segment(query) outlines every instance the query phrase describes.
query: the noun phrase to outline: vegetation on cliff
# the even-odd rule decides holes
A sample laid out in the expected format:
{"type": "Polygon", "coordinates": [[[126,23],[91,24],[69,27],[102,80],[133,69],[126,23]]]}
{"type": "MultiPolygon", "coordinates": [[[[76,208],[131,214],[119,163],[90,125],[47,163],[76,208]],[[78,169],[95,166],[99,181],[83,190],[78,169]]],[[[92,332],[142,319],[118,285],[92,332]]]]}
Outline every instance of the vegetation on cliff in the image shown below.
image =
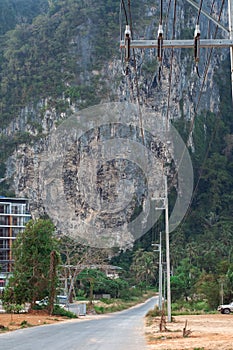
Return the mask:
{"type": "MultiPolygon", "coordinates": [[[[59,112],[65,112],[72,103],[81,108],[98,103],[106,94],[106,83],[99,72],[111,57],[118,55],[119,26],[118,22],[119,6],[118,2],[112,0],[95,2],[91,0],[80,1],[72,0],[20,0],[3,0],[0,5],[1,22],[0,26],[0,124],[3,130],[28,105],[37,105],[39,101],[47,99],[49,104],[59,112]]],[[[214,308],[218,302],[220,286],[224,286],[225,299],[229,300],[233,295],[233,254],[232,250],[233,236],[233,130],[229,62],[228,58],[215,76],[220,92],[220,109],[218,115],[206,110],[196,116],[193,134],[193,149],[191,153],[195,177],[194,192],[191,205],[186,216],[180,226],[171,235],[172,293],[174,299],[192,297],[200,294],[209,301],[214,308]]],[[[158,238],[158,232],[163,229],[162,219],[145,236],[136,243],[133,251],[122,252],[113,262],[125,268],[125,278],[130,278],[130,274],[134,274],[135,281],[141,279],[141,275],[147,276],[145,283],[154,283],[153,270],[148,276],[135,263],[136,257],[142,253],[141,249],[147,251],[141,259],[150,258],[153,250],[151,243],[158,238]]],[[[26,132],[16,130],[12,135],[0,134],[0,178],[4,177],[6,167],[5,162],[13,150],[20,144],[32,140],[26,132]]],[[[141,14],[145,11],[145,2],[135,1],[133,9],[135,25],[144,25],[141,14]]],[[[174,123],[185,140],[189,127],[189,122],[184,117],[174,123]]],[[[1,194],[7,193],[7,183],[1,182],[1,194]]],[[[147,66],[147,73],[153,72],[153,67],[147,66]]],[[[41,125],[37,124],[37,130],[41,132],[41,125]]],[[[31,123],[36,122],[32,114],[31,123]]],[[[41,116],[44,108],[40,108],[41,116]]]]}

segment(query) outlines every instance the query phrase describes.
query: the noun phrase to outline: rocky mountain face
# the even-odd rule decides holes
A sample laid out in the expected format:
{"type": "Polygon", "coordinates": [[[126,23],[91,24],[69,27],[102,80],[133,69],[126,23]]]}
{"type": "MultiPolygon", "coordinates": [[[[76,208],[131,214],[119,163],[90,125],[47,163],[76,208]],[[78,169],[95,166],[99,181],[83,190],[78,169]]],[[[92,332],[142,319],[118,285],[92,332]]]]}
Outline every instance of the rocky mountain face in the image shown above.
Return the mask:
{"type": "MultiPolygon", "coordinates": [[[[37,18],[29,24],[17,29],[14,36],[23,57],[28,57],[27,43],[35,53],[39,45],[40,36],[35,31],[48,35],[44,42],[51,46],[49,40],[56,39],[55,48],[48,48],[48,55],[43,63],[45,52],[41,53],[41,61],[33,62],[33,58],[22,60],[26,74],[33,74],[36,70],[34,65],[42,65],[44,69],[42,78],[44,82],[47,74],[49,87],[46,95],[46,90],[27,100],[26,96],[20,95],[25,102],[24,106],[16,109],[6,125],[1,128],[1,143],[6,145],[5,140],[10,139],[15,140],[16,146],[10,145],[12,152],[1,160],[5,165],[1,173],[1,189],[7,188],[18,196],[29,197],[32,213],[35,217],[49,213],[45,198],[46,169],[41,164],[48,153],[50,158],[46,159],[46,167],[50,163],[56,166],[51,150],[53,143],[53,134],[58,135],[63,128],[63,123],[85,108],[92,105],[122,101],[146,107],[153,112],[153,118],[160,120],[163,125],[168,121],[182,119],[189,123],[196,115],[210,111],[217,114],[219,107],[219,90],[215,77],[215,72],[228,55],[228,49],[214,50],[206,71],[210,50],[202,50],[199,66],[200,78],[195,69],[192,50],[165,50],[161,70],[157,61],[155,50],[135,50],[136,69],[133,54],[129,66],[129,74],[125,75],[125,64],[119,49],[119,34],[118,23],[119,7],[111,1],[101,1],[98,5],[90,0],[70,8],[74,1],[58,1],[44,18],[37,18]],[[53,83],[56,87],[59,75],[62,83],[59,92],[52,96],[53,83]],[[49,19],[56,29],[51,36],[46,32],[49,19]],[[57,69],[57,77],[50,66],[58,59],[59,63],[57,69]],[[25,32],[25,42],[18,38],[25,32]],[[49,56],[52,52],[56,52],[53,58],[49,56]],[[66,45],[62,48],[65,39],[66,45]],[[31,31],[31,37],[27,30],[31,31]]],[[[95,224],[101,228],[116,226],[122,214],[125,221],[129,223],[137,212],[143,211],[148,190],[147,181],[137,166],[133,165],[131,160],[127,161],[128,153],[121,150],[117,165],[107,160],[102,164],[96,164],[98,170],[93,181],[97,181],[99,194],[102,201],[109,205],[118,199],[119,193],[128,189],[133,196],[129,206],[125,205],[124,212],[113,215],[110,224],[106,222],[108,216],[101,205],[102,218],[96,218],[95,224]],[[117,190],[121,176],[125,176],[123,187],[117,190]],[[131,193],[129,187],[133,181],[135,187],[131,193]],[[110,179],[104,185],[103,176],[110,179]]],[[[74,132],[72,140],[73,144],[63,140],[70,137],[66,130],[58,142],[64,141],[67,146],[63,160],[62,181],[59,188],[54,188],[51,197],[64,202],[68,201],[81,220],[93,219],[93,206],[88,206],[78,189],[79,183],[75,177],[79,169],[81,156],[77,149],[84,146],[82,156],[90,156],[93,141],[97,150],[100,134],[93,128],[90,118],[88,139],[80,140],[74,132]],[[56,191],[64,193],[60,198],[56,191]]],[[[168,38],[193,38],[197,11],[185,1],[179,1],[175,9],[173,4],[169,9],[169,1],[164,1],[167,12],[164,29],[168,38]]],[[[132,2],[133,29],[135,38],[153,39],[157,35],[159,12],[159,2],[155,6],[154,1],[132,2]]],[[[216,26],[209,23],[201,14],[200,23],[202,37],[214,36],[216,26]]],[[[14,59],[20,52],[10,51],[10,42],[7,51],[3,52],[5,68],[14,63],[14,59]]],[[[215,1],[215,6],[211,9],[212,1],[206,1],[204,7],[218,19],[221,1],[215,1]]],[[[222,23],[228,23],[227,4],[222,13],[222,23]]],[[[108,130],[101,130],[109,140],[113,126],[108,130]]],[[[189,138],[189,144],[195,152],[195,144],[191,134],[189,138]]],[[[59,229],[59,218],[54,207],[53,214],[59,229]]],[[[130,137],[137,142],[136,131],[131,130],[130,137]]],[[[165,164],[169,158],[163,149],[162,155],[165,164]]],[[[23,79],[20,66],[18,80],[19,85],[23,79]]],[[[56,167],[49,171],[56,179],[56,167]]],[[[122,12],[122,29],[124,32],[125,18],[122,12]]],[[[71,133],[79,127],[71,125],[71,133]]],[[[94,169],[87,170],[84,165],[85,171],[90,175],[94,169]]],[[[38,83],[33,75],[32,85],[38,83]]],[[[225,33],[219,30],[219,36],[224,37],[225,33]]],[[[1,74],[3,86],[5,72],[1,74]]],[[[74,220],[63,212],[62,216],[74,220]]],[[[29,91],[25,82],[25,94],[29,91]]],[[[60,231],[64,231],[65,227],[61,224],[60,231]]],[[[58,213],[62,213],[62,207],[59,207],[58,213]]],[[[9,33],[9,41],[14,39],[9,33]]],[[[58,148],[62,151],[61,143],[58,148]]],[[[129,237],[125,241],[132,241],[129,237]]]]}

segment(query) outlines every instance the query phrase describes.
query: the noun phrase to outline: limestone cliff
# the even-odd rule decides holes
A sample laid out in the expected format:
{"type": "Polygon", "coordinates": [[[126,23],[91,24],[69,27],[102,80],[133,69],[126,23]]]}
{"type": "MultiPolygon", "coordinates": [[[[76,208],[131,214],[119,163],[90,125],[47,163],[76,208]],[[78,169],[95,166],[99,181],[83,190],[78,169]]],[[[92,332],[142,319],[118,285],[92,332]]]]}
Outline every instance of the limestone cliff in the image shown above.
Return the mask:
{"type": "MultiPolygon", "coordinates": [[[[25,196],[30,199],[32,215],[37,216],[46,214],[48,210],[45,204],[44,191],[46,170],[41,171],[41,163],[46,152],[51,152],[54,132],[58,134],[63,122],[88,105],[114,101],[121,101],[132,102],[137,106],[139,98],[141,106],[145,106],[153,111],[153,118],[159,119],[163,125],[167,120],[183,118],[190,121],[194,116],[198,105],[198,113],[209,110],[215,113],[219,110],[219,92],[214,76],[216,70],[227,55],[227,50],[214,51],[204,83],[203,78],[205,74],[205,64],[209,54],[208,50],[202,52],[199,68],[201,79],[197,75],[194,64],[192,51],[176,50],[165,50],[164,55],[161,74],[156,59],[156,53],[152,50],[136,51],[137,68],[135,72],[134,63],[130,63],[130,74],[126,77],[118,46],[119,38],[111,38],[116,41],[111,58],[104,60],[96,65],[97,54],[96,44],[108,46],[106,41],[99,43],[94,42],[93,36],[96,32],[100,27],[96,27],[92,17],[85,11],[85,20],[76,25],[72,35],[67,37],[68,49],[72,57],[76,57],[76,65],[73,72],[67,72],[67,79],[65,83],[68,93],[64,90],[59,98],[48,96],[39,100],[27,103],[6,127],[1,129],[1,136],[10,137],[19,133],[27,133],[28,139],[18,144],[6,162],[6,170],[2,182],[6,181],[10,182],[11,188],[17,196],[25,196]],[[139,92],[137,97],[137,83],[139,92]]],[[[131,194],[131,201],[125,207],[123,212],[119,211],[109,224],[107,215],[103,211],[102,216],[95,219],[95,225],[101,228],[113,227],[122,220],[130,221],[137,212],[143,211],[144,199],[148,193],[147,182],[140,169],[127,159],[128,153],[120,155],[116,166],[114,158],[98,165],[100,169],[94,174],[101,200],[109,205],[119,198],[119,192],[124,192],[128,187],[131,194]],[[125,176],[124,185],[121,190],[117,188],[121,176],[125,176]],[[136,190],[129,189],[133,182],[136,190]]],[[[68,144],[69,152],[64,161],[62,176],[62,186],[57,190],[63,192],[62,200],[67,201],[81,221],[89,216],[93,218],[93,208],[87,205],[77,189],[79,185],[78,181],[74,181],[76,172],[80,165],[80,155],[77,151],[77,144],[68,144]]],[[[143,23],[134,29],[135,38],[151,39],[156,37],[158,23],[159,7],[153,5],[151,1],[144,1],[142,6],[145,10],[143,23]]],[[[175,37],[179,38],[192,35],[194,30],[196,13],[186,2],[178,2],[176,10],[175,37]]],[[[101,136],[93,129],[90,121],[89,128],[91,132],[83,135],[84,151],[85,156],[93,155],[92,142],[96,143],[94,148],[98,150],[98,140],[103,139],[104,130],[100,131],[101,136]]],[[[201,30],[204,36],[208,36],[208,32],[214,33],[214,26],[204,19],[201,23],[201,30]]],[[[174,18],[171,7],[166,26],[167,35],[171,38],[174,18]]],[[[217,17],[221,1],[217,1],[212,11],[213,16],[217,17]]],[[[225,5],[221,20],[227,24],[227,8],[225,5]]],[[[59,229],[59,219],[54,210],[53,215],[59,229]]],[[[113,132],[111,128],[104,133],[107,138],[113,132]]],[[[86,1],[83,6],[85,10],[92,2],[86,1]]],[[[195,145],[190,137],[190,143],[195,151],[195,145]]],[[[168,160],[163,150],[164,164],[168,160]]],[[[205,5],[208,10],[211,2],[207,1],[205,5]]],[[[69,216],[67,212],[63,212],[63,218],[69,216]]],[[[64,232],[65,228],[61,223],[60,230],[64,232]]],[[[125,241],[131,242],[130,234],[125,241]]],[[[51,164],[56,165],[51,155],[51,164]]],[[[155,142],[155,146],[159,151],[159,144],[155,142]]],[[[56,167],[52,171],[56,178],[56,167]]],[[[65,134],[60,141],[65,137],[69,138],[69,134],[65,134]]],[[[135,138],[136,130],[130,137],[135,138]]]]}

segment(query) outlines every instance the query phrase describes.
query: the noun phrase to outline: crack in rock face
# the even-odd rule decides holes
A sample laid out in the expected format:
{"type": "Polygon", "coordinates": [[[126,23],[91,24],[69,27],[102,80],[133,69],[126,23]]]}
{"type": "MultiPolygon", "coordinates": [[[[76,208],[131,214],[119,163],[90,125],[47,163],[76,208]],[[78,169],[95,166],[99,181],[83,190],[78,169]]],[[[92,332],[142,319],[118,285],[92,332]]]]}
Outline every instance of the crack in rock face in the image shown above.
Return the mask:
{"type": "MultiPolygon", "coordinates": [[[[119,158],[117,153],[117,149],[114,149],[115,158],[108,160],[103,160],[103,154],[100,154],[101,150],[100,143],[117,138],[120,140],[129,140],[141,143],[141,137],[139,128],[132,125],[129,126],[118,123],[113,123],[109,125],[103,125],[96,129],[91,129],[83,135],[71,146],[66,155],[63,167],[63,185],[67,201],[71,203],[75,208],[75,215],[85,221],[91,215],[95,216],[95,225],[104,228],[112,228],[121,226],[134,220],[135,215],[139,215],[142,211],[144,200],[148,194],[148,187],[147,178],[138,164],[127,159],[119,158]]],[[[166,147],[152,135],[146,131],[146,147],[154,153],[154,157],[164,162],[166,161],[165,153],[166,147]]]]}
{"type": "Polygon", "coordinates": [[[170,167],[169,176],[174,176],[177,199],[170,217],[170,230],[174,229],[182,219],[188,206],[192,191],[192,167],[188,153],[182,140],[174,129],[156,116],[152,110],[143,109],[143,131],[139,125],[139,117],[137,105],[127,103],[108,103],[91,107],[75,114],[60,125],[55,132],[50,134],[47,149],[42,151],[37,157],[38,169],[38,179],[40,179],[40,202],[46,213],[50,216],[57,228],[58,233],[67,234],[84,244],[101,248],[118,247],[123,249],[132,245],[134,241],[143,235],[153,226],[160,216],[162,211],[159,207],[164,206],[165,190],[165,173],[170,167]]]}

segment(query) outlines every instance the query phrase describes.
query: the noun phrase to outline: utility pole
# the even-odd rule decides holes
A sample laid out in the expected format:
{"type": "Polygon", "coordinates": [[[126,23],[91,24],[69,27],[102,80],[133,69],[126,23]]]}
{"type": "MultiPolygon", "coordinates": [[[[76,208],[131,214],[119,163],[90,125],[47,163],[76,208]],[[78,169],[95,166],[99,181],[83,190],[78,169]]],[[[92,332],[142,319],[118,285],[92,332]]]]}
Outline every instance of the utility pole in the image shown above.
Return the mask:
{"type": "MultiPolygon", "coordinates": [[[[127,41],[126,38],[120,42],[120,48],[127,50],[127,58],[129,62],[130,56],[130,49],[137,49],[156,48],[158,51],[158,59],[161,60],[161,53],[163,49],[170,48],[194,48],[194,51],[198,53],[201,48],[223,48],[230,47],[231,67],[232,95],[232,101],[233,99],[233,0],[228,0],[229,26],[229,30],[205,11],[201,9],[201,13],[223,30],[228,33],[229,39],[201,39],[201,31],[198,32],[198,38],[196,35],[193,39],[183,40],[185,39],[175,40],[163,40],[163,33],[162,26],[160,23],[159,26],[158,37],[153,40],[130,40],[130,42],[127,41]]],[[[192,0],[185,0],[198,10],[199,4],[192,0]]],[[[126,31],[127,33],[131,31],[128,25],[127,27],[128,31],[126,31]]],[[[196,61],[199,57],[195,57],[196,61]]]]}
{"type": "MultiPolygon", "coordinates": [[[[164,198],[158,198],[163,202],[162,206],[154,208],[157,210],[165,210],[165,229],[166,251],[166,267],[167,279],[166,283],[167,287],[167,316],[168,322],[171,322],[171,298],[170,277],[170,253],[169,232],[169,221],[168,200],[168,192],[167,181],[167,177],[165,174],[164,179],[164,185],[165,183],[164,190],[165,194],[164,198]]],[[[161,232],[160,235],[160,245],[154,244],[155,245],[160,246],[160,285],[159,290],[160,288],[159,296],[161,292],[161,307],[162,305],[162,260],[161,239],[161,232]]],[[[164,295],[166,294],[164,288],[164,295]]],[[[156,199],[155,197],[154,200],[156,199]]]]}
{"type": "MultiPolygon", "coordinates": [[[[228,0],[228,4],[229,20],[229,25],[230,39],[233,40],[233,0],[228,0]]],[[[232,90],[232,101],[233,99],[233,46],[231,46],[230,49],[231,68],[231,72],[232,90]]]]}
{"type": "Polygon", "coordinates": [[[168,322],[171,322],[171,298],[170,279],[170,252],[169,233],[169,222],[168,203],[168,197],[167,180],[167,176],[165,176],[165,227],[166,247],[166,258],[167,278],[167,312],[168,322]]]}
{"type": "Polygon", "coordinates": [[[159,302],[158,304],[159,310],[162,310],[162,275],[163,271],[162,266],[162,250],[161,235],[161,231],[160,234],[160,243],[158,244],[152,244],[152,246],[157,246],[158,248],[158,249],[153,251],[158,252],[159,252],[159,302]]]}
{"type": "Polygon", "coordinates": [[[159,253],[159,310],[162,310],[162,272],[163,274],[162,267],[162,242],[161,238],[162,236],[160,231],[160,236],[159,253]]]}

